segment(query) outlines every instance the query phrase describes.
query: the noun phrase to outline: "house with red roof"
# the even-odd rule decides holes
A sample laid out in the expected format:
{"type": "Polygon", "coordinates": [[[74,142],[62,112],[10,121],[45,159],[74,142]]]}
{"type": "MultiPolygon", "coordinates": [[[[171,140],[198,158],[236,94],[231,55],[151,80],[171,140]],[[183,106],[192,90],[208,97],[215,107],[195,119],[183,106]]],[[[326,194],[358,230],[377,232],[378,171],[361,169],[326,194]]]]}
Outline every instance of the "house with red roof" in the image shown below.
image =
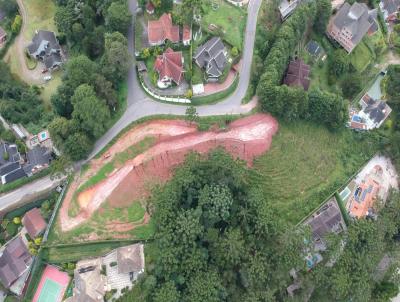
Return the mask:
{"type": "Polygon", "coordinates": [[[180,43],[180,29],[178,25],[173,25],[172,20],[171,14],[164,13],[159,20],[148,20],[148,41],[151,46],[157,46],[165,44],[165,41],[168,40],[173,43],[180,43]]]}
{"type": "Polygon", "coordinates": [[[288,69],[286,75],[284,79],[284,83],[288,86],[295,87],[302,87],[306,92],[309,88],[310,84],[310,80],[309,76],[310,72],[310,66],[306,64],[302,61],[302,60],[299,59],[292,61],[289,64],[288,69]]]}
{"type": "Polygon", "coordinates": [[[22,219],[22,223],[24,226],[27,232],[32,239],[35,238],[45,231],[47,225],[41,214],[40,210],[37,208],[33,208],[33,209],[27,212],[22,219]]]}
{"type": "Polygon", "coordinates": [[[183,59],[182,52],[174,52],[170,47],[162,54],[157,57],[154,65],[154,69],[158,72],[159,76],[158,85],[161,88],[166,88],[170,86],[174,82],[177,86],[182,82],[184,70],[183,69],[183,59]]]}

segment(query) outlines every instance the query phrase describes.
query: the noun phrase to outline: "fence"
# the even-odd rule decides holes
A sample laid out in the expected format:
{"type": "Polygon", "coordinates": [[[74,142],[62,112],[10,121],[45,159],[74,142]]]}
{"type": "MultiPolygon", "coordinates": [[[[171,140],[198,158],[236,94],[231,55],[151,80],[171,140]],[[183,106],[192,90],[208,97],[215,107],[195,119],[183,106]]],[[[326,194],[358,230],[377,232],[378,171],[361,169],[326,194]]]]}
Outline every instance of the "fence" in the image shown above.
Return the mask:
{"type": "Polygon", "coordinates": [[[48,238],[48,235],[51,229],[54,222],[56,216],[58,212],[59,207],[63,199],[65,192],[68,187],[68,179],[67,182],[64,186],[62,190],[61,194],[60,194],[55,206],[51,217],[48,224],[47,228],[45,232],[42,240],[42,244],[46,242],[48,238]]]}
{"type": "Polygon", "coordinates": [[[181,103],[190,104],[191,102],[192,101],[186,98],[162,96],[154,93],[145,85],[143,81],[141,76],[139,76],[139,79],[142,87],[146,92],[147,93],[154,98],[163,101],[170,102],[181,103]]]}

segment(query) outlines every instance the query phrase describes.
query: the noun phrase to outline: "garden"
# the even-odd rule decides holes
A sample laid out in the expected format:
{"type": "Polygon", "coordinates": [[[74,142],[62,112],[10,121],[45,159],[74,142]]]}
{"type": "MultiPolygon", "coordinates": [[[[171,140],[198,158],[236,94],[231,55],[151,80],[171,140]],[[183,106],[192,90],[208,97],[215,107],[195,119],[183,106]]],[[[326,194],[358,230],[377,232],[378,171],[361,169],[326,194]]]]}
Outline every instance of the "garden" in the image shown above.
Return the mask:
{"type": "Polygon", "coordinates": [[[232,5],[223,0],[213,0],[211,5],[204,6],[204,13],[201,20],[202,30],[213,35],[220,35],[222,39],[232,46],[235,47],[240,51],[243,49],[243,45],[246,22],[246,12],[245,10],[232,5]],[[212,26],[212,24],[217,27],[212,26]]]}

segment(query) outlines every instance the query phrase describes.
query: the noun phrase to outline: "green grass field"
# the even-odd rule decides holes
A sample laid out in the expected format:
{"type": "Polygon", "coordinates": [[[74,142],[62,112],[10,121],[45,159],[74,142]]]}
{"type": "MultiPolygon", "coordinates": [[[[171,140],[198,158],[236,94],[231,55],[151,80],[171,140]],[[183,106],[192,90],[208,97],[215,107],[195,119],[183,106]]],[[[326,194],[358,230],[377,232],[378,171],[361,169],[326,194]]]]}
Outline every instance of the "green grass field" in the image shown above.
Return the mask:
{"type": "Polygon", "coordinates": [[[80,260],[85,258],[92,257],[102,256],[106,254],[112,250],[119,247],[129,245],[135,242],[123,240],[121,241],[99,242],[88,243],[84,243],[77,245],[56,246],[52,247],[44,247],[43,250],[47,254],[48,262],[53,263],[59,263],[72,262],[80,260]]]}
{"type": "Polygon", "coordinates": [[[361,73],[362,72],[366,69],[371,62],[373,55],[369,49],[365,44],[363,40],[353,51],[350,55],[350,61],[351,63],[357,71],[361,73]]]}
{"type": "Polygon", "coordinates": [[[246,23],[246,16],[245,12],[241,9],[233,6],[229,4],[223,0],[214,0],[212,2],[217,4],[218,8],[214,10],[210,5],[205,8],[206,12],[202,18],[202,27],[204,31],[209,31],[208,27],[211,24],[217,25],[221,29],[223,34],[222,37],[226,41],[233,46],[237,47],[239,50],[243,50],[243,45],[244,35],[246,23]]]}
{"type": "Polygon", "coordinates": [[[26,29],[24,33],[24,39],[28,41],[31,40],[36,30],[43,29],[47,30],[56,31],[56,27],[54,22],[54,18],[56,7],[54,1],[50,0],[23,0],[24,4],[28,17],[28,21],[26,29]]]}
{"type": "Polygon", "coordinates": [[[265,196],[273,202],[282,218],[294,224],[298,222],[322,202],[334,191],[344,183],[346,179],[364,164],[376,151],[363,141],[359,141],[352,132],[347,130],[337,133],[333,133],[322,127],[306,123],[296,123],[287,125],[282,123],[279,131],[273,139],[271,149],[265,154],[255,161],[252,180],[257,185],[265,192],[265,196]]]}

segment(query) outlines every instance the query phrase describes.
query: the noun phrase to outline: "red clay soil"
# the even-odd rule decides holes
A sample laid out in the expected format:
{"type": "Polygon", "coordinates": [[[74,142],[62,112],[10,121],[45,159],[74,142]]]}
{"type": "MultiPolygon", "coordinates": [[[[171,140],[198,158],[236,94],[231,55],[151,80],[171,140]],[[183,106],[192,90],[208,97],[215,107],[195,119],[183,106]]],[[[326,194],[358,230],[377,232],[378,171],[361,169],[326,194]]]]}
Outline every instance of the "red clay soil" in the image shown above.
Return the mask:
{"type": "MultiPolygon", "coordinates": [[[[156,144],[133,159],[126,162],[124,166],[111,173],[106,179],[89,189],[82,192],[78,195],[78,201],[82,212],[75,217],[68,217],[68,207],[64,201],[61,211],[61,227],[62,231],[68,231],[85,221],[107,200],[112,207],[128,206],[131,202],[148,194],[147,183],[155,180],[165,181],[170,178],[175,167],[183,162],[187,154],[192,150],[202,154],[206,153],[218,146],[225,148],[232,156],[245,160],[250,166],[255,157],[259,156],[268,150],[271,144],[272,136],[278,131],[278,123],[272,116],[264,114],[258,114],[231,122],[227,130],[213,130],[206,132],[193,131],[193,126],[185,124],[188,129],[181,129],[174,135],[173,131],[167,131],[167,135],[160,137],[156,144]]],[[[128,133],[133,145],[147,136],[141,132],[141,138],[135,138],[134,133],[140,127],[136,127],[128,133]]],[[[162,121],[165,128],[170,123],[173,127],[182,121],[162,121]]],[[[120,144],[126,149],[131,146],[126,142],[120,144]]],[[[148,129],[154,129],[151,122],[144,127],[148,129]]],[[[158,120],[155,127],[160,125],[158,120]]],[[[100,168],[97,164],[96,170],[100,168]]],[[[115,153],[114,145],[110,150],[114,149],[115,153]]]]}

